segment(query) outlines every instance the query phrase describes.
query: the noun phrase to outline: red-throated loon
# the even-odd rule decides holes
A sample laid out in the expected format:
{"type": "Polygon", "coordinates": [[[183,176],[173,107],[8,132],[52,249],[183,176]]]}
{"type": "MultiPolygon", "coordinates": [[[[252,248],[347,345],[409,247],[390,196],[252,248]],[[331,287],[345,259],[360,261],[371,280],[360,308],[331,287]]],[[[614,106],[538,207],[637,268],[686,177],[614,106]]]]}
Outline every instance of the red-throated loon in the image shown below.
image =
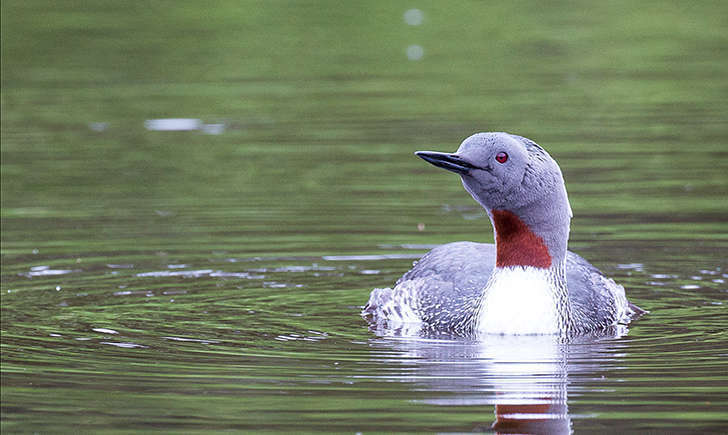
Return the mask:
{"type": "Polygon", "coordinates": [[[393,289],[374,289],[361,314],[376,324],[392,327],[402,324],[416,324],[426,330],[463,334],[556,334],[564,336],[605,330],[629,322],[632,317],[645,312],[627,301],[623,287],[606,277],[595,267],[581,257],[566,250],[572,214],[560,168],[545,150],[529,139],[506,133],[478,133],[465,139],[455,154],[419,150],[416,155],[434,165],[459,174],[466,190],[488,213],[495,232],[495,245],[469,242],[450,243],[433,249],[400,278],[393,289]]]}

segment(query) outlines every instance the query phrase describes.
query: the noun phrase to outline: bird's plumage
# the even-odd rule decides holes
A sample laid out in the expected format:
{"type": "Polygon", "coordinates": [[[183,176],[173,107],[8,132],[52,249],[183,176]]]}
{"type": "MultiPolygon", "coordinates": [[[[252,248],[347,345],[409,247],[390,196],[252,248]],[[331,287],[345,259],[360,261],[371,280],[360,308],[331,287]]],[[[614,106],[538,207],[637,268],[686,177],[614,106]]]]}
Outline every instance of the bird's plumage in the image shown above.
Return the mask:
{"type": "MultiPolygon", "coordinates": [[[[395,327],[412,320],[421,322],[423,329],[432,329],[467,335],[473,333],[472,314],[495,267],[496,257],[496,246],[492,244],[462,241],[445,244],[433,249],[415,263],[414,267],[400,278],[393,289],[375,289],[363,311],[364,316],[385,326],[395,327]],[[402,316],[397,313],[404,310],[403,305],[415,312],[419,318],[402,316]]],[[[590,332],[629,322],[630,316],[644,312],[632,304],[622,313],[617,313],[619,303],[626,303],[624,288],[606,276],[578,254],[568,251],[566,258],[566,280],[572,313],[578,331],[590,332]]]]}
{"type": "Polygon", "coordinates": [[[456,153],[418,152],[418,156],[434,165],[460,175],[464,188],[487,211],[494,228],[496,244],[465,242],[450,243],[433,249],[400,278],[392,289],[374,289],[362,314],[376,324],[395,327],[404,324],[418,324],[422,330],[448,332],[466,335],[480,333],[546,334],[557,333],[564,336],[606,330],[627,322],[643,311],[627,301],[623,287],[617,284],[580,256],[567,250],[571,211],[560,167],[544,149],[529,139],[506,133],[478,133],[464,140],[456,153]]]}

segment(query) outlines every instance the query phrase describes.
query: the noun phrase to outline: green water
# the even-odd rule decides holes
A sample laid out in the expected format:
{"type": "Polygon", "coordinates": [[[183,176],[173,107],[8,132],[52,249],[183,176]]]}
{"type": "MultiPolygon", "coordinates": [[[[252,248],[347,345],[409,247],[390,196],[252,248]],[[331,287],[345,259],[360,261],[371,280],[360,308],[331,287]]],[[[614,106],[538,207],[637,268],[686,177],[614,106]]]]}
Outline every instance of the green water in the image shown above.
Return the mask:
{"type": "Polygon", "coordinates": [[[552,431],[721,432],[728,430],[728,79],[728,5],[724,2],[378,2],[56,2],[2,1],[1,187],[2,231],[2,432],[147,431],[194,432],[230,430],[388,432],[488,430],[503,399],[551,397],[562,415],[552,431]],[[652,312],[631,326],[627,336],[580,341],[538,353],[539,345],[504,345],[375,336],[358,314],[372,288],[389,286],[430,246],[457,240],[492,241],[490,223],[452,174],[437,170],[411,155],[417,149],[451,150],[474,131],[521,133],[544,146],[561,164],[574,213],[570,246],[624,286],[631,300],[652,312]],[[159,118],[195,118],[217,131],[152,131],[144,123],[159,118]],[[422,24],[408,25],[402,17],[408,8],[421,9],[422,24]],[[422,58],[408,59],[408,46],[421,46],[422,58]],[[536,349],[533,354],[508,353],[517,348],[536,349]]]}

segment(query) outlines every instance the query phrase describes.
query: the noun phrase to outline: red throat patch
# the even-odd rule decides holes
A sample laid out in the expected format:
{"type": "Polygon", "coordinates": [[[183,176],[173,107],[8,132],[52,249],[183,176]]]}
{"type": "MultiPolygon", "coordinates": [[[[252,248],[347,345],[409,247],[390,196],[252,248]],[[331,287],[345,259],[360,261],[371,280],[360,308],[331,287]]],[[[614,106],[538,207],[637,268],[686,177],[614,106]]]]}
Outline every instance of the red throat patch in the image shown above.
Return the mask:
{"type": "Polygon", "coordinates": [[[492,210],[493,221],[496,232],[496,244],[497,254],[496,267],[519,266],[531,266],[539,268],[547,268],[551,266],[552,259],[543,239],[535,234],[530,229],[518,216],[507,210],[492,210]]]}

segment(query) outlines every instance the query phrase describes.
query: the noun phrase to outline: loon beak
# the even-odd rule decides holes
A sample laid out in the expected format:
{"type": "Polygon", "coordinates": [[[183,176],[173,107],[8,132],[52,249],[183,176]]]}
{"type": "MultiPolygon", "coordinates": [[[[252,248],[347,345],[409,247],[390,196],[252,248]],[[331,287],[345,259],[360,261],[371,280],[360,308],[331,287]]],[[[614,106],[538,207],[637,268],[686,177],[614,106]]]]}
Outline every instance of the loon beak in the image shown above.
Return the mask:
{"type": "Polygon", "coordinates": [[[435,166],[463,175],[468,175],[472,169],[479,169],[456,154],[452,154],[432,151],[418,151],[414,154],[435,166]]]}

